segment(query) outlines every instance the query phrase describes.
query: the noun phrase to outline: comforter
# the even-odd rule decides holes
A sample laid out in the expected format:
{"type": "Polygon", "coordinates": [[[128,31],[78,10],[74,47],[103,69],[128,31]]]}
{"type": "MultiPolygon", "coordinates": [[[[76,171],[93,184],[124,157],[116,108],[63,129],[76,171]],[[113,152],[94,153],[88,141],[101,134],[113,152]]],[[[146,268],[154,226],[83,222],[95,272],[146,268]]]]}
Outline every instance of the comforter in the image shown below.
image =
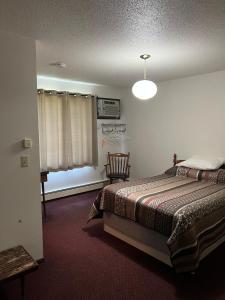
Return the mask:
{"type": "Polygon", "coordinates": [[[94,203],[90,212],[90,219],[95,217],[102,216],[102,211],[109,211],[119,216],[124,217],[156,231],[167,237],[168,237],[167,244],[169,248],[171,257],[171,261],[177,272],[194,271],[198,266],[200,261],[200,257],[204,250],[215,243],[220,240],[225,239],[225,184],[219,184],[208,181],[199,181],[193,178],[163,174],[154,177],[108,185],[101,192],[94,203]]]}

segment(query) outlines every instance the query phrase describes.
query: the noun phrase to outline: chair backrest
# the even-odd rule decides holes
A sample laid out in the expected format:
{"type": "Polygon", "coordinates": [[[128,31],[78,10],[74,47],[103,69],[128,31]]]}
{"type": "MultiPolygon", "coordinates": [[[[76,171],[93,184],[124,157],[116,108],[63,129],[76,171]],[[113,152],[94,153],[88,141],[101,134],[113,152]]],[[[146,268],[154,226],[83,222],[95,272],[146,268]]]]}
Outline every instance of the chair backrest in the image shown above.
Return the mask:
{"type": "Polygon", "coordinates": [[[128,166],[129,162],[130,152],[127,153],[129,154],[121,153],[109,153],[108,151],[108,158],[109,170],[110,174],[127,175],[128,175],[128,166]]]}

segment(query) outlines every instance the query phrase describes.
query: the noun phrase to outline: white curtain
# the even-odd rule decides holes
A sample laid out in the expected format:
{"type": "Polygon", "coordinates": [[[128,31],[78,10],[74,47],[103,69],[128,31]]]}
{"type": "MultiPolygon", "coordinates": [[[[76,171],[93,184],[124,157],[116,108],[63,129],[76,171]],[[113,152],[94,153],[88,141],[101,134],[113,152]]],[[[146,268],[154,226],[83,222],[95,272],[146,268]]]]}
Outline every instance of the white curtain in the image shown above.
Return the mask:
{"type": "Polygon", "coordinates": [[[41,170],[57,171],[58,170],[67,170],[77,167],[97,165],[97,137],[96,110],[95,99],[91,96],[75,95],[71,95],[67,92],[60,94],[54,91],[50,93],[42,91],[38,91],[38,107],[39,129],[40,158],[41,166],[41,170]]]}

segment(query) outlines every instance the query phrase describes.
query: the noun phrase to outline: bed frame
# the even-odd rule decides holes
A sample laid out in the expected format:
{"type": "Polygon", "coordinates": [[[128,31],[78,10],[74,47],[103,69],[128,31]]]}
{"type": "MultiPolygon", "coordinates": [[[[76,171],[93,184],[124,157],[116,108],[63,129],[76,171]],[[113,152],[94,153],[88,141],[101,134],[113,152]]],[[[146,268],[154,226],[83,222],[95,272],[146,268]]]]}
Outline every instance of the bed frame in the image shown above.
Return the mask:
{"type": "MultiPolygon", "coordinates": [[[[130,220],[120,217],[112,213],[108,212],[104,212],[104,231],[131,245],[155,258],[168,266],[172,267],[169,250],[167,244],[168,237],[165,236],[159,233],[130,220]]],[[[224,237],[203,251],[200,257],[200,261],[204,258],[214,250],[225,241],[225,237],[224,237]]],[[[178,163],[185,160],[177,160],[177,156],[178,155],[174,154],[173,159],[173,164],[174,166],[178,163]]],[[[224,164],[222,167],[225,168],[224,164]]]]}
{"type": "Polygon", "coordinates": [[[171,261],[170,259],[169,250],[166,244],[168,238],[152,230],[142,226],[139,224],[124,218],[118,216],[108,212],[104,212],[104,231],[114,236],[127,243],[144,252],[157,259],[167,265],[172,267],[171,261]]]}

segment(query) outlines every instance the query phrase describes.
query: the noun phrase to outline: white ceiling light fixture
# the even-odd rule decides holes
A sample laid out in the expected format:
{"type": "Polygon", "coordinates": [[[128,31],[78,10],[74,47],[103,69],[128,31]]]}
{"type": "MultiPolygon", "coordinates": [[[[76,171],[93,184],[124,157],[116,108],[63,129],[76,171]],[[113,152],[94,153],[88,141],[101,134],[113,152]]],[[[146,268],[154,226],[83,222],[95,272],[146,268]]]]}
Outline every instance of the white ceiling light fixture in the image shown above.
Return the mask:
{"type": "Polygon", "coordinates": [[[144,54],[139,57],[144,60],[144,80],[137,81],[132,87],[132,92],[135,97],[141,100],[148,100],[152,98],[156,95],[157,91],[157,86],[153,81],[147,80],[146,71],[146,60],[150,58],[151,56],[148,54],[144,54]]]}

